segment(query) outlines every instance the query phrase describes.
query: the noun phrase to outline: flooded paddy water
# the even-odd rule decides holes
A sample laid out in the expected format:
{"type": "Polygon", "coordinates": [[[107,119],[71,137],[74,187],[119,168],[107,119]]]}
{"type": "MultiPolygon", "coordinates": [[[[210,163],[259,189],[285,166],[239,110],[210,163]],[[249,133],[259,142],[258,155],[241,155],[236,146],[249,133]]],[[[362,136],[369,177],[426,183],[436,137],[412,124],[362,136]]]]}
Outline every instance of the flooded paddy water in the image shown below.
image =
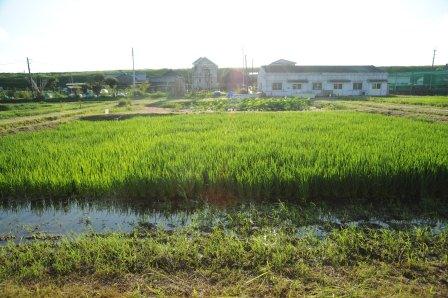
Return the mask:
{"type": "MultiPolygon", "coordinates": [[[[244,211],[235,216],[239,209],[232,208],[228,210],[211,206],[206,206],[191,210],[169,209],[161,207],[119,204],[103,204],[70,202],[62,204],[29,203],[8,205],[4,204],[0,205],[0,245],[4,245],[8,241],[13,241],[17,243],[36,240],[58,240],[61,236],[83,234],[105,234],[114,232],[123,233],[131,233],[137,229],[152,230],[158,229],[166,231],[171,231],[182,228],[192,228],[208,232],[215,226],[230,230],[236,227],[234,218],[243,216],[248,218],[255,217],[250,212],[244,211]]],[[[334,229],[350,228],[371,229],[399,229],[428,228],[433,234],[437,234],[448,228],[448,219],[422,218],[400,219],[374,217],[361,219],[357,218],[341,218],[334,214],[323,211],[316,211],[315,217],[305,223],[289,219],[278,219],[268,227],[274,229],[287,226],[296,230],[295,236],[300,238],[311,234],[319,238],[324,238],[334,229]]],[[[260,229],[260,221],[250,219],[251,225],[254,230],[260,229]]],[[[262,216],[270,217],[270,211],[265,206],[262,216]]],[[[299,214],[295,219],[300,218],[299,214]]],[[[295,212],[300,212],[298,208],[295,212]]]]}
{"type": "Polygon", "coordinates": [[[155,228],[166,230],[172,230],[186,225],[190,222],[190,217],[188,213],[183,211],[173,212],[162,211],[154,209],[150,209],[138,208],[134,206],[125,207],[121,206],[104,206],[93,204],[81,204],[74,202],[63,207],[55,205],[43,205],[36,207],[30,203],[17,206],[0,206],[0,243],[10,239],[19,242],[26,240],[49,239],[54,239],[66,235],[89,233],[103,234],[113,232],[118,232],[129,233],[138,227],[155,228]]]}

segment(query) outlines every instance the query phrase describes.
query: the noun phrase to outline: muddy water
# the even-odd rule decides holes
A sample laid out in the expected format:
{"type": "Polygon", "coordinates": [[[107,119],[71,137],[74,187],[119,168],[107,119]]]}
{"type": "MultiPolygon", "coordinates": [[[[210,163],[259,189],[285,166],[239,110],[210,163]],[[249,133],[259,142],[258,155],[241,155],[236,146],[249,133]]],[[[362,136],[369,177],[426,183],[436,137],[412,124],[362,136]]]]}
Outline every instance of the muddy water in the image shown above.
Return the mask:
{"type": "Polygon", "coordinates": [[[167,230],[172,230],[189,224],[190,220],[189,214],[185,212],[163,212],[153,209],[142,210],[142,209],[98,206],[94,205],[81,205],[73,203],[63,208],[56,206],[47,206],[36,208],[30,204],[26,204],[19,207],[0,207],[0,242],[8,240],[12,240],[19,242],[26,240],[41,239],[51,239],[70,234],[91,233],[126,232],[130,232],[137,227],[156,228],[167,230]]]}

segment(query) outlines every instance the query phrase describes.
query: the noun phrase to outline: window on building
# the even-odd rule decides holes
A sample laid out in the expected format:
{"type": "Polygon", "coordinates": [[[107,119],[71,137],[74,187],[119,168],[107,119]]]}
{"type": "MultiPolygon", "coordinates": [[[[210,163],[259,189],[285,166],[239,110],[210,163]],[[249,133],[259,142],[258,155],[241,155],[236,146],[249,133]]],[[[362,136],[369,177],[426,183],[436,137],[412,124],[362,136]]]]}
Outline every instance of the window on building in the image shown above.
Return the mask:
{"type": "Polygon", "coordinates": [[[353,83],[353,90],[362,90],[362,83],[353,83]]]}
{"type": "Polygon", "coordinates": [[[333,85],[333,89],[342,89],[342,83],[336,83],[333,85]]]}
{"type": "Polygon", "coordinates": [[[282,83],[273,83],[272,86],[272,90],[282,90],[282,83]]]}
{"type": "Polygon", "coordinates": [[[381,83],[372,83],[372,89],[381,89],[381,83]]]}
{"type": "Polygon", "coordinates": [[[302,89],[302,84],[300,83],[293,83],[292,85],[292,89],[299,90],[297,89],[302,89]]]}
{"type": "Polygon", "coordinates": [[[322,83],[313,83],[313,90],[322,90],[322,83]]]}

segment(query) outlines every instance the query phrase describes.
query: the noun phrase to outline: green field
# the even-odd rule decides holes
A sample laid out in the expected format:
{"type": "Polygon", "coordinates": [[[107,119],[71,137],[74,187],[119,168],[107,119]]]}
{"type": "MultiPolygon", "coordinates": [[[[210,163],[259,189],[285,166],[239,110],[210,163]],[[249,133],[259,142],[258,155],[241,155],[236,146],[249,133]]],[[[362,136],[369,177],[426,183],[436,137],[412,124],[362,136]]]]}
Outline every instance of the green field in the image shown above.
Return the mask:
{"type": "Polygon", "coordinates": [[[119,100],[87,101],[67,102],[63,101],[59,102],[41,102],[19,103],[12,102],[6,103],[0,103],[0,135],[13,133],[24,130],[27,131],[32,131],[44,128],[55,127],[62,123],[72,121],[82,116],[104,114],[106,109],[110,114],[127,113],[137,110],[139,110],[151,101],[150,99],[138,100],[131,105],[125,104],[130,99],[123,99],[119,100]]]}
{"type": "Polygon", "coordinates": [[[371,98],[370,100],[379,102],[388,103],[404,104],[419,105],[425,105],[437,107],[448,107],[448,96],[392,96],[394,97],[378,98],[371,98]]]}
{"type": "MultiPolygon", "coordinates": [[[[97,205],[128,209],[133,203],[153,203],[158,210],[180,208],[183,215],[193,211],[186,226],[167,231],[142,221],[130,232],[98,234],[93,231],[81,235],[65,236],[40,233],[39,226],[24,227],[37,238],[17,245],[8,235],[0,235],[0,239],[10,239],[6,245],[0,247],[0,296],[52,296],[198,296],[237,295],[260,296],[391,296],[412,297],[448,295],[448,214],[448,114],[443,106],[417,105],[407,97],[352,100],[257,99],[245,100],[213,99],[149,99],[122,102],[2,104],[0,114],[0,207],[20,212],[22,205],[32,204],[40,212],[54,205],[70,213],[70,202],[81,202],[90,208],[97,205]]],[[[447,98],[424,97],[425,102],[443,101],[447,98]]],[[[74,219],[88,224],[89,218],[74,219]]]]}
{"type": "Polygon", "coordinates": [[[101,105],[101,103],[95,102],[89,103],[71,102],[66,103],[33,103],[11,104],[0,104],[0,120],[18,117],[33,116],[45,114],[56,113],[60,113],[84,108],[90,108],[95,107],[101,105]]]}
{"type": "Polygon", "coordinates": [[[422,198],[446,198],[448,182],[448,126],[437,123],[427,123],[377,115],[342,111],[320,112],[247,113],[140,117],[123,121],[78,121],[63,125],[54,130],[4,136],[0,140],[0,189],[2,197],[48,197],[64,198],[68,196],[83,197],[105,197],[142,198],[146,200],[221,196],[242,199],[325,199],[329,200],[348,199],[365,199],[382,200],[393,199],[412,200],[422,198]]]}

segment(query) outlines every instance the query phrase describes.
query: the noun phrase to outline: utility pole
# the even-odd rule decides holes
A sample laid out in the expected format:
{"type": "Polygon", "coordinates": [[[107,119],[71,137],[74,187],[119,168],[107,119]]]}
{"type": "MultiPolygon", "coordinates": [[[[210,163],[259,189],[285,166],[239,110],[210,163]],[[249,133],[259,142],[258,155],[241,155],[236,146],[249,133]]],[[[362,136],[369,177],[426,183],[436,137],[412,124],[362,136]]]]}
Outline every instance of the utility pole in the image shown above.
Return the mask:
{"type": "Polygon", "coordinates": [[[254,73],[254,61],[252,57],[251,64],[251,72],[254,73]]]}
{"type": "MultiPolygon", "coordinates": [[[[436,49],[433,49],[432,67],[432,69],[434,69],[434,65],[436,53],[436,49]]],[[[432,78],[433,74],[431,72],[430,76],[429,85],[429,90],[431,93],[432,85],[432,78]]]]}
{"type": "Polygon", "coordinates": [[[244,60],[245,64],[244,75],[246,77],[247,81],[247,88],[246,88],[248,92],[248,88],[250,83],[248,76],[247,69],[247,55],[244,55],[244,60]]]}
{"type": "Polygon", "coordinates": [[[132,46],[132,60],[133,76],[133,89],[135,92],[135,72],[134,57],[134,50],[132,46]]]}
{"type": "MultiPolygon", "coordinates": [[[[253,59],[252,57],[251,64],[251,75],[254,76],[254,65],[253,67],[254,63],[253,65],[253,59]]],[[[255,81],[251,80],[251,86],[254,87],[254,86],[253,82],[255,81]]]]}
{"type": "Polygon", "coordinates": [[[242,86],[244,89],[245,83],[244,68],[245,56],[244,52],[244,48],[242,49],[243,57],[243,69],[242,71],[243,75],[243,79],[242,86]]]}
{"type": "Polygon", "coordinates": [[[436,53],[436,49],[434,49],[433,52],[432,64],[432,68],[434,68],[434,64],[436,53]]]}
{"type": "Polygon", "coordinates": [[[34,99],[34,90],[32,77],[30,69],[30,64],[28,56],[26,59],[27,63],[28,72],[29,76],[29,80],[30,86],[33,96],[34,99]]]}

